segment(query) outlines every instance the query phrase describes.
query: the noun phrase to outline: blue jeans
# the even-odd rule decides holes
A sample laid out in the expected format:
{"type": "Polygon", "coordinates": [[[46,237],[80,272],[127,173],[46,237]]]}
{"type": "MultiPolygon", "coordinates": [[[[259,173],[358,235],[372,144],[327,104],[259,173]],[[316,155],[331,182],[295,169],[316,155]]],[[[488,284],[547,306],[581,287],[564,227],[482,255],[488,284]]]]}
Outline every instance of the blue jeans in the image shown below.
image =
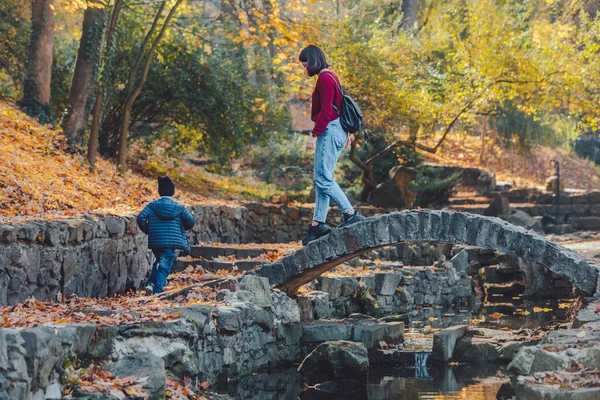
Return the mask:
{"type": "Polygon", "coordinates": [[[165,285],[175,259],[175,254],[173,249],[152,249],[153,253],[155,257],[155,261],[152,267],[152,270],[148,282],[154,284],[154,293],[162,293],[165,285]]]}
{"type": "Polygon", "coordinates": [[[342,212],[348,212],[353,209],[348,199],[334,179],[333,175],[339,157],[349,137],[343,129],[338,118],[328,124],[327,128],[317,139],[315,154],[314,179],[316,195],[314,216],[313,220],[325,223],[329,208],[330,198],[335,203],[342,212]]]}

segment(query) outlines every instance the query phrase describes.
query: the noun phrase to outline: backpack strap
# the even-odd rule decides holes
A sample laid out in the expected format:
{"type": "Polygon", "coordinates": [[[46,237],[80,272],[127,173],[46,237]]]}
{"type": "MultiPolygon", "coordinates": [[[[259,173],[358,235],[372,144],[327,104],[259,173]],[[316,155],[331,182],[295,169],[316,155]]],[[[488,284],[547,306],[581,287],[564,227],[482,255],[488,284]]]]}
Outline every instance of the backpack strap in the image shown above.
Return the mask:
{"type": "MultiPolygon", "coordinates": [[[[342,100],[343,102],[344,92],[338,80],[333,74],[333,73],[327,71],[322,74],[326,74],[332,77],[332,78],[339,90],[340,94],[342,96],[342,100]]],[[[335,104],[332,104],[332,108],[340,115],[341,113],[335,104]]]]}

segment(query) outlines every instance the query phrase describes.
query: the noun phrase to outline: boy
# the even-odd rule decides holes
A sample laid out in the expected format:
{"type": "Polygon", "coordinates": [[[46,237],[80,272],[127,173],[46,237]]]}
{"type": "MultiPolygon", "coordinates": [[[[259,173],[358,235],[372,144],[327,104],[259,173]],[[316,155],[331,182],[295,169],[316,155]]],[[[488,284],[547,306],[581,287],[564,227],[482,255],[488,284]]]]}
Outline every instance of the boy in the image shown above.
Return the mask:
{"type": "Polygon", "coordinates": [[[195,220],[183,205],[171,199],[174,194],[174,184],[169,177],[158,177],[158,190],[160,198],[148,204],[137,217],[137,222],[142,232],[148,234],[148,247],[154,252],[155,260],[145,291],[147,295],[162,293],[175,258],[174,250],[178,249],[190,253],[190,249],[185,231],[193,228],[195,220]]]}

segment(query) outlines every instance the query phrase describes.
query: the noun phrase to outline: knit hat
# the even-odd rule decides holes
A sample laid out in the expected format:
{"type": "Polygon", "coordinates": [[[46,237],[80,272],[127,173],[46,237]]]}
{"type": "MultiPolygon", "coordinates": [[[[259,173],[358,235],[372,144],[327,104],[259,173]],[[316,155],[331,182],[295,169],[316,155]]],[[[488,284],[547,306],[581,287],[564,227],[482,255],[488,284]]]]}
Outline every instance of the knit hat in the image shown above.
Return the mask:
{"type": "Polygon", "coordinates": [[[169,177],[165,176],[159,176],[158,179],[158,191],[160,196],[172,196],[174,195],[175,187],[173,182],[169,177]]]}

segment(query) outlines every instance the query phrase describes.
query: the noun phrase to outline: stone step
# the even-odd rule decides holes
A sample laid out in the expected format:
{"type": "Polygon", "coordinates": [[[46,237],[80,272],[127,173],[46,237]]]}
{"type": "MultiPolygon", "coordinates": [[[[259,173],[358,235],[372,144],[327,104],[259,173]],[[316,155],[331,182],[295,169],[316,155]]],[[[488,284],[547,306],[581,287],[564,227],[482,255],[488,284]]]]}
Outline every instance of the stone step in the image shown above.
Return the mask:
{"type": "Polygon", "coordinates": [[[191,253],[192,257],[197,258],[211,259],[212,258],[235,256],[239,259],[251,258],[255,258],[274,250],[273,249],[255,248],[238,248],[234,247],[206,246],[191,246],[191,253]]]}
{"type": "Polygon", "coordinates": [[[454,205],[481,205],[483,204],[488,205],[493,199],[491,200],[487,198],[475,198],[472,197],[468,198],[454,198],[449,200],[449,204],[454,205]]]}
{"type": "Polygon", "coordinates": [[[515,296],[524,293],[525,289],[525,285],[521,282],[515,282],[511,284],[501,284],[503,285],[495,284],[488,284],[484,285],[485,292],[488,296],[496,294],[511,295],[515,296]]]}
{"type": "Polygon", "coordinates": [[[216,271],[224,269],[228,271],[233,271],[237,266],[237,270],[244,271],[251,270],[268,262],[267,261],[261,260],[245,260],[232,262],[226,261],[209,260],[202,258],[196,258],[198,259],[184,260],[176,260],[173,265],[172,272],[180,272],[191,266],[196,267],[201,267],[210,271],[216,271]]]}
{"type": "Polygon", "coordinates": [[[489,315],[496,313],[500,313],[506,315],[512,315],[516,313],[517,307],[513,304],[507,302],[497,303],[491,302],[487,303],[486,301],[485,305],[486,313],[489,315]]]}
{"type": "Polygon", "coordinates": [[[488,266],[480,269],[478,274],[479,274],[480,279],[487,283],[493,284],[494,283],[505,283],[523,280],[523,275],[521,271],[517,268],[506,268],[494,266],[488,266]]]}

